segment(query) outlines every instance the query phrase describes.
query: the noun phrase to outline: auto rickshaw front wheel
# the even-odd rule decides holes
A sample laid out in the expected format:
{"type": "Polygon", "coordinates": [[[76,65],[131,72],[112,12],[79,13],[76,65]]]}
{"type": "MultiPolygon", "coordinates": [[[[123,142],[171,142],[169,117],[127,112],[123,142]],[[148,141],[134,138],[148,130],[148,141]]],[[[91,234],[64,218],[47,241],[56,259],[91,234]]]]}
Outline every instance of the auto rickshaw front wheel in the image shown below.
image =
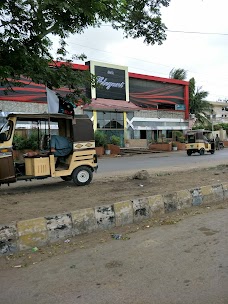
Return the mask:
{"type": "Polygon", "coordinates": [[[192,153],[191,150],[187,150],[187,155],[190,156],[191,156],[192,153]]]}
{"type": "Polygon", "coordinates": [[[88,185],[91,181],[93,177],[93,173],[91,169],[89,167],[85,166],[81,166],[77,168],[72,172],[72,177],[73,181],[76,185],[81,186],[88,185]]]}
{"type": "Polygon", "coordinates": [[[213,154],[216,152],[213,150],[211,150],[210,153],[213,154]]]}

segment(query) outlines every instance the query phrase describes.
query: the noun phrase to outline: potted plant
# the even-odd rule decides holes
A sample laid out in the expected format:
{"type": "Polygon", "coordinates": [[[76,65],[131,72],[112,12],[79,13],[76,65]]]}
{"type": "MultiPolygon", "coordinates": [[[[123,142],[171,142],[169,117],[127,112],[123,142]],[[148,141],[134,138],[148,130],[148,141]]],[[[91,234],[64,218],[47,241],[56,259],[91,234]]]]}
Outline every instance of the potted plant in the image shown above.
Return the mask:
{"type": "Polygon", "coordinates": [[[104,151],[107,144],[107,137],[105,133],[101,131],[97,130],[94,135],[95,139],[95,143],[96,151],[97,155],[100,156],[104,154],[104,151]]]}
{"type": "Polygon", "coordinates": [[[173,151],[177,151],[177,144],[174,142],[172,142],[172,149],[173,151]]]}
{"type": "Polygon", "coordinates": [[[110,155],[111,153],[111,151],[108,144],[107,143],[104,147],[106,156],[107,155],[110,155]]]}
{"type": "Polygon", "coordinates": [[[107,144],[107,149],[110,150],[110,153],[113,154],[117,155],[121,153],[120,152],[121,138],[118,136],[114,135],[113,134],[110,138],[109,144],[107,144]]]}
{"type": "Polygon", "coordinates": [[[120,137],[116,136],[117,135],[112,135],[110,139],[110,143],[114,145],[120,146],[121,142],[120,137]]]}

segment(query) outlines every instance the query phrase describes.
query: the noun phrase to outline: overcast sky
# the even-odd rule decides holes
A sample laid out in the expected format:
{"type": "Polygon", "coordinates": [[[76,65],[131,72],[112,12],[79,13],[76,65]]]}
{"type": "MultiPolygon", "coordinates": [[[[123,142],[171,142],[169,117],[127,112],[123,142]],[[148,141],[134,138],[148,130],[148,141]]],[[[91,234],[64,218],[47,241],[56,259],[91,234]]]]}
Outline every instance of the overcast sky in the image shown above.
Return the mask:
{"type": "MultiPolygon", "coordinates": [[[[78,54],[83,53],[87,56],[87,60],[92,60],[127,66],[130,72],[163,77],[169,77],[169,73],[172,68],[182,68],[188,71],[187,78],[195,77],[197,86],[209,92],[208,100],[213,101],[228,98],[228,12],[228,0],[171,0],[170,6],[162,9],[162,18],[168,29],[167,34],[167,38],[162,45],[148,46],[143,43],[143,39],[124,39],[121,31],[116,31],[107,25],[100,28],[86,30],[84,34],[71,36],[67,41],[69,54],[78,54]],[[199,32],[197,33],[185,33],[183,32],[199,32]],[[201,33],[212,33],[210,34],[199,34],[201,33]]],[[[84,64],[84,62],[74,61],[78,63],[84,64]]]]}

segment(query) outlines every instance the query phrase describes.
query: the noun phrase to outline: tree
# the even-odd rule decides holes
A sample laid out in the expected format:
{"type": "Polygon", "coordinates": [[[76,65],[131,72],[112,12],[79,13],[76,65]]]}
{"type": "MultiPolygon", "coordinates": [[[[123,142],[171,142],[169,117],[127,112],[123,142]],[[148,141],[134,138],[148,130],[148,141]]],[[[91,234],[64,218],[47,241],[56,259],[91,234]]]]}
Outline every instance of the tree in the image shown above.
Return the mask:
{"type": "MultiPolygon", "coordinates": [[[[208,92],[202,90],[202,87],[196,87],[196,83],[194,78],[189,79],[189,111],[191,114],[195,114],[195,118],[196,117],[198,122],[203,124],[208,123],[207,115],[212,112],[213,108],[211,104],[205,99],[208,95],[208,92]]],[[[187,71],[183,69],[178,68],[177,70],[173,68],[170,72],[169,77],[175,79],[182,80],[186,80],[187,76],[187,71]]]]}
{"type": "Polygon", "coordinates": [[[0,7],[0,79],[1,85],[5,85],[7,89],[12,89],[12,85],[15,81],[20,85],[20,76],[22,75],[37,83],[41,83],[49,86],[49,88],[58,88],[61,86],[67,86],[71,91],[73,95],[79,99],[84,96],[84,91],[80,89],[81,85],[87,82],[95,84],[93,77],[89,74],[72,71],[71,64],[72,60],[76,58],[85,59],[84,54],[68,59],[65,57],[67,56],[65,39],[71,34],[77,33],[81,34],[83,30],[91,26],[98,27],[103,23],[109,23],[115,30],[122,29],[125,37],[130,37],[135,38],[144,37],[144,42],[148,44],[161,44],[167,38],[165,33],[166,27],[162,22],[160,10],[161,6],[168,7],[170,0],[142,0],[138,1],[134,0],[112,0],[108,1],[104,0],[99,1],[95,0],[13,0],[1,0],[0,7]],[[59,61],[66,61],[66,64],[59,66],[53,60],[50,50],[52,43],[50,38],[50,34],[60,37],[60,45],[57,52],[59,61]]]}
{"type": "Polygon", "coordinates": [[[207,95],[208,97],[208,92],[202,90],[202,87],[196,87],[194,78],[189,79],[189,110],[191,114],[195,114],[196,119],[197,117],[198,122],[203,124],[207,123],[208,125],[208,118],[207,120],[208,113],[212,113],[213,107],[206,99],[207,95]]]}
{"type": "Polygon", "coordinates": [[[186,80],[187,76],[187,71],[183,69],[179,68],[177,69],[173,68],[170,72],[169,74],[169,78],[181,80],[186,80]]]}

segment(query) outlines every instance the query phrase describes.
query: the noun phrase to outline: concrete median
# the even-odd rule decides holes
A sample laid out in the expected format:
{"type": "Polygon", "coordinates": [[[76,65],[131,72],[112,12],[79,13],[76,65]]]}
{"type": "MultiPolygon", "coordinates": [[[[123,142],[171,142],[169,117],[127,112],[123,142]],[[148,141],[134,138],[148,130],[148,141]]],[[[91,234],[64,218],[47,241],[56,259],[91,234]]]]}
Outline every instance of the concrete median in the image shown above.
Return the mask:
{"type": "Polygon", "coordinates": [[[30,249],[36,247],[41,247],[59,240],[69,238],[78,235],[92,232],[100,230],[106,230],[140,221],[174,211],[207,204],[214,204],[222,202],[228,198],[228,183],[205,186],[187,190],[182,190],[163,195],[157,195],[118,202],[109,205],[99,206],[92,208],[88,208],[56,215],[37,218],[20,221],[6,225],[0,225],[0,255],[7,255],[22,250],[30,249]]]}

